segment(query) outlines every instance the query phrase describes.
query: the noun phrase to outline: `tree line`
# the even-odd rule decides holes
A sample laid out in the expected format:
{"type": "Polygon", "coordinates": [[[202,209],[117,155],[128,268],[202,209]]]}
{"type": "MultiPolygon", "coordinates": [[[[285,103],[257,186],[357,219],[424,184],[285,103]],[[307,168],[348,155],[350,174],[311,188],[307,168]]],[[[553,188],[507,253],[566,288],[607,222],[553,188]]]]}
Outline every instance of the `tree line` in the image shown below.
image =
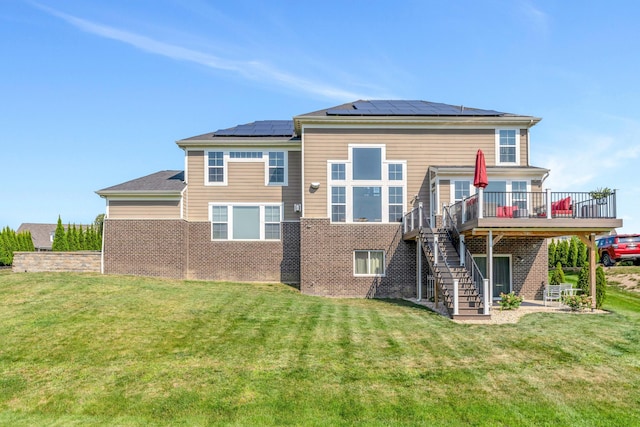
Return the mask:
{"type": "Polygon", "coordinates": [[[12,229],[7,226],[0,231],[0,265],[5,266],[12,265],[13,259],[13,255],[15,251],[35,251],[31,233],[28,231],[17,233],[12,229]]]}
{"type": "MultiPolygon", "coordinates": [[[[102,226],[105,215],[101,214],[96,217],[94,224],[87,226],[68,224],[66,228],[62,225],[62,221],[59,215],[52,244],[52,251],[71,251],[94,250],[101,250],[102,246],[102,226]]],[[[17,233],[8,226],[0,231],[0,266],[10,266],[13,262],[14,252],[26,252],[35,251],[34,245],[31,233],[28,231],[17,233]]]]}
{"type": "Polygon", "coordinates": [[[75,224],[68,224],[66,230],[63,224],[59,216],[52,244],[52,251],[71,251],[94,250],[101,250],[102,244],[102,219],[100,214],[94,224],[88,226],[83,229],[82,225],[78,226],[75,224]]]}
{"type": "Polygon", "coordinates": [[[578,237],[573,236],[568,240],[562,240],[556,243],[553,239],[548,246],[548,262],[549,268],[555,268],[559,262],[563,268],[572,267],[576,267],[580,268],[588,263],[588,250],[586,244],[581,241],[578,237]]]}

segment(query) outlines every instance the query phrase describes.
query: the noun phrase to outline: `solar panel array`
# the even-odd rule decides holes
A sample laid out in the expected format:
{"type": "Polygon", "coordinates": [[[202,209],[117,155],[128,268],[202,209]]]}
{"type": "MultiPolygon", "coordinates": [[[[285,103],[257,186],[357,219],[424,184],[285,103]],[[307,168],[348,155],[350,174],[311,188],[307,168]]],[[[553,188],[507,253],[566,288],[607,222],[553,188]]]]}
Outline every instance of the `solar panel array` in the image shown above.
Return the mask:
{"type": "Polygon", "coordinates": [[[492,110],[485,110],[425,101],[397,100],[374,100],[370,101],[357,101],[352,104],[353,109],[331,109],[327,110],[327,115],[374,116],[500,116],[506,114],[492,110]]]}
{"type": "Polygon", "coordinates": [[[236,126],[231,128],[219,130],[213,133],[217,137],[223,136],[246,137],[264,137],[268,136],[275,137],[288,137],[293,136],[294,133],[292,120],[264,120],[236,126]]]}

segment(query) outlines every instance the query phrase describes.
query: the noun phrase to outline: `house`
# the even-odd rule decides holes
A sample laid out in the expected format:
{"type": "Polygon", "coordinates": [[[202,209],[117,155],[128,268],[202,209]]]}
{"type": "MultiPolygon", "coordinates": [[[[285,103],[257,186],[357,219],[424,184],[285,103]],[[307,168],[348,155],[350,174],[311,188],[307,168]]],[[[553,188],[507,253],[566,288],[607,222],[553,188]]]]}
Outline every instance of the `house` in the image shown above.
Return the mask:
{"type": "MultiPolygon", "coordinates": [[[[29,231],[31,235],[35,250],[39,252],[46,251],[51,251],[56,229],[58,224],[40,223],[22,223],[16,231],[18,233],[29,231]]],[[[87,225],[80,225],[77,227],[86,230],[89,226],[87,225]]],[[[68,228],[68,224],[63,226],[66,232],[68,228]]]]}
{"type": "Polygon", "coordinates": [[[313,295],[352,297],[431,297],[444,299],[453,314],[487,315],[486,307],[491,298],[512,290],[528,299],[541,299],[547,276],[547,237],[576,234],[594,248],[593,236],[623,225],[615,214],[615,192],[601,203],[583,192],[554,193],[542,186],[550,171],[530,164],[530,152],[535,149],[529,130],[541,120],[537,117],[422,101],[365,101],[361,100],[281,120],[257,121],[176,141],[184,153],[184,171],[163,171],[97,191],[106,201],[103,271],[108,274],[136,274],[177,278],[243,281],[275,281],[299,284],[301,292],[313,295]],[[477,189],[473,185],[476,155],[480,148],[485,154],[489,186],[477,189]]]}

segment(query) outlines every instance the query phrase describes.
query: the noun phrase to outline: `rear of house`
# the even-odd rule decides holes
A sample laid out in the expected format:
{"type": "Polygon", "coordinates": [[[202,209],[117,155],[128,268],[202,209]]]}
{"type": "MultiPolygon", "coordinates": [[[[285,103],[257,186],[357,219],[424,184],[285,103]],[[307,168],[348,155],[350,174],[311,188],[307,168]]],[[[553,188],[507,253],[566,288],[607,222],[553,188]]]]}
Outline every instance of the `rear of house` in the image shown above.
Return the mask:
{"type": "Polygon", "coordinates": [[[591,202],[581,194],[561,195],[542,190],[549,170],[530,165],[531,128],[541,120],[535,117],[420,101],[358,101],[282,120],[258,121],[177,141],[184,153],[185,171],[164,171],[98,191],[106,200],[104,271],[110,274],[136,274],[195,279],[299,283],[302,292],[315,295],[357,297],[417,297],[435,278],[442,277],[442,258],[419,242],[434,242],[423,233],[456,225],[448,234],[459,264],[468,250],[482,275],[491,278],[491,296],[512,290],[528,298],[541,298],[547,272],[546,237],[576,233],[587,237],[622,225],[612,212],[576,222],[573,213],[559,217],[558,202],[569,198],[572,209],[591,202]],[[485,153],[489,183],[480,199],[473,185],[475,157],[479,149],[485,153]],[[419,210],[425,221],[420,234],[406,223],[419,210]]]}

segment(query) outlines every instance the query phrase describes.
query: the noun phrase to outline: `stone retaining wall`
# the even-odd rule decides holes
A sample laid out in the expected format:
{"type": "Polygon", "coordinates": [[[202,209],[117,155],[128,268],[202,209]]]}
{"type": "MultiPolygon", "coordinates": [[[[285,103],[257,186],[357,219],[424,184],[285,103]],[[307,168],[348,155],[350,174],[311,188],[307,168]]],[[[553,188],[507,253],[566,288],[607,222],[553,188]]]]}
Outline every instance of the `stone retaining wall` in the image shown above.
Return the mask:
{"type": "Polygon", "coordinates": [[[101,273],[101,252],[97,251],[82,251],[80,252],[15,252],[13,262],[12,272],[86,272],[101,273]]]}

